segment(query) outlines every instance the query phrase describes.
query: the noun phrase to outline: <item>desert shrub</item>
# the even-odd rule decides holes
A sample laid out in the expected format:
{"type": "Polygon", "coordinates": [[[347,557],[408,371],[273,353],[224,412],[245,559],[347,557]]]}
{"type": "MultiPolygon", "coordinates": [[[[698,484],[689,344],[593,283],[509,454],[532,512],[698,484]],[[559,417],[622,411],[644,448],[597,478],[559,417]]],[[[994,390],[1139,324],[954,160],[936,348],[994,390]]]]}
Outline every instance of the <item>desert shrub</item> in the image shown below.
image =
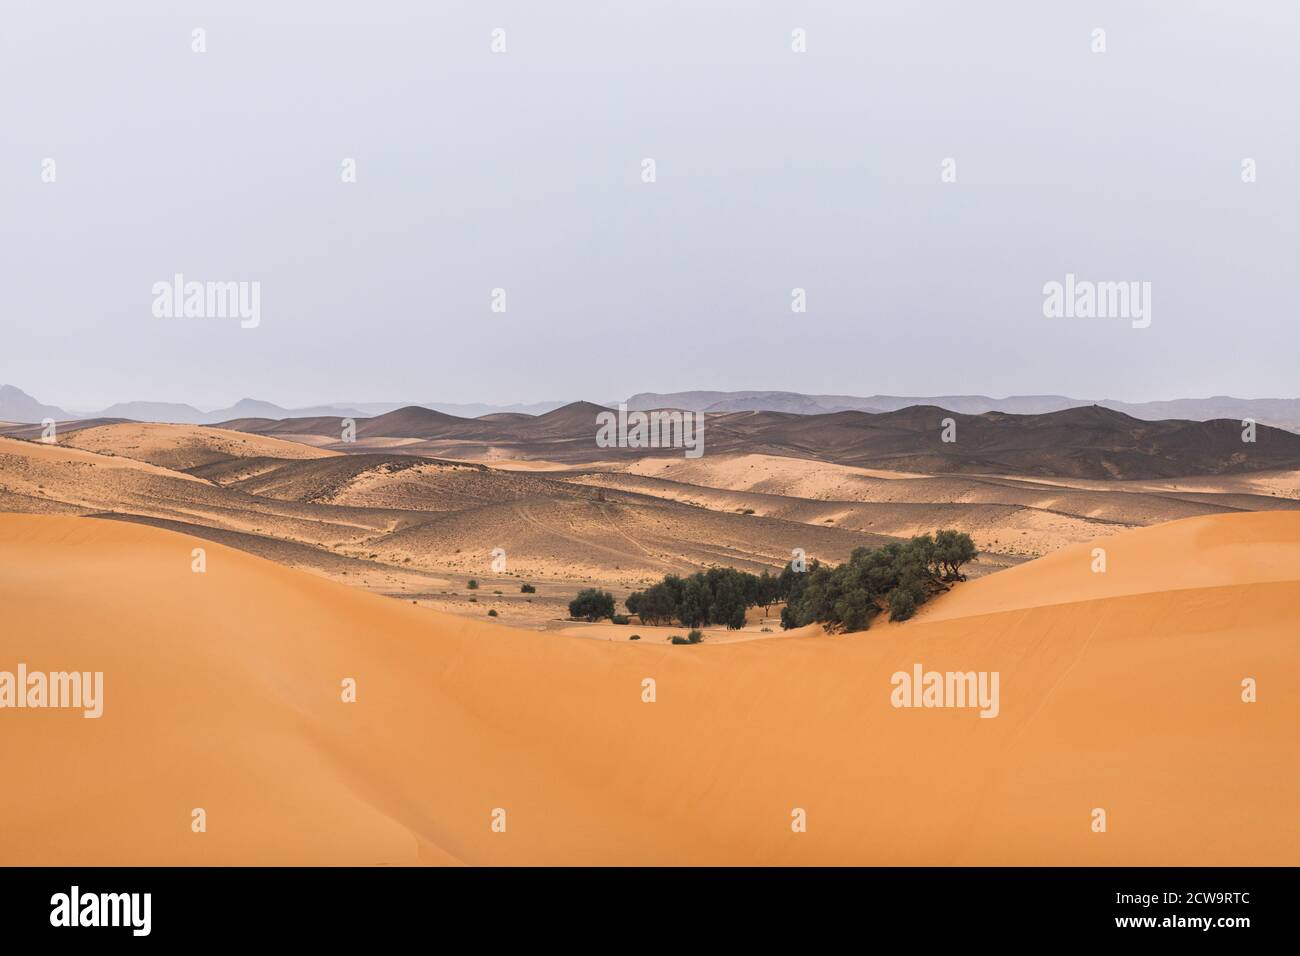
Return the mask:
{"type": "Polygon", "coordinates": [[[630,635],[629,640],[636,641],[641,639],[639,634],[630,635]]]}
{"type": "Polygon", "coordinates": [[[702,574],[697,573],[687,580],[683,589],[682,597],[677,607],[677,617],[683,626],[694,627],[708,622],[712,596],[702,574]]]}
{"type": "Polygon", "coordinates": [[[891,620],[906,620],[931,596],[947,589],[953,581],[965,580],[960,568],[977,554],[969,535],[951,530],[943,530],[934,535],[922,535],[905,542],[892,542],[880,548],[856,548],[848,562],[832,570],[820,568],[809,571],[803,583],[792,582],[787,607],[782,614],[782,627],[796,627],[817,621],[831,628],[852,631],[865,629],[876,614],[888,608],[891,620]]]}
{"type": "Polygon", "coordinates": [[[670,622],[677,616],[677,599],[667,581],[656,584],[644,592],[635,592],[625,601],[630,612],[637,614],[642,622],[651,625],[670,622]]]}
{"type": "Polygon", "coordinates": [[[856,631],[868,628],[870,619],[877,610],[865,588],[857,587],[847,592],[836,602],[834,610],[840,624],[847,631],[856,631]]]}
{"type": "Polygon", "coordinates": [[[496,609],[488,609],[488,616],[497,617],[498,613],[496,609]]]}
{"type": "Polygon", "coordinates": [[[611,593],[594,588],[587,588],[580,591],[577,596],[569,605],[570,617],[577,619],[582,619],[592,622],[608,617],[612,617],[615,611],[614,599],[611,593]]]}
{"type": "Polygon", "coordinates": [[[624,603],[645,624],[677,623],[691,630],[710,623],[734,629],[743,627],[747,608],[786,602],[779,619],[785,630],[818,622],[832,630],[855,631],[866,629],[875,615],[888,609],[893,620],[907,620],[924,601],[964,578],[960,568],[978,554],[969,535],[949,529],[876,548],[857,548],[843,565],[829,567],[814,560],[800,573],[788,563],[778,575],[755,575],[732,568],[713,568],[684,578],[672,574],[642,591],[633,592],[624,603]]]}
{"type": "Polygon", "coordinates": [[[522,584],[520,589],[521,593],[536,593],[536,589],[533,585],[526,583],[522,584]]]}
{"type": "Polygon", "coordinates": [[[932,559],[944,572],[944,580],[966,580],[960,571],[962,565],[975,559],[978,553],[969,535],[949,529],[938,531],[935,536],[935,546],[932,559]]]}
{"type": "Polygon", "coordinates": [[[688,645],[693,643],[686,638],[679,635],[675,635],[671,637],[671,644],[676,645],[688,645]]]}
{"type": "Polygon", "coordinates": [[[746,575],[734,569],[711,569],[705,576],[705,582],[711,592],[712,597],[709,608],[709,621],[714,624],[720,624],[732,629],[738,629],[744,626],[745,609],[751,604],[747,591],[753,591],[752,586],[747,587],[746,579],[758,580],[752,575],[746,575]]]}
{"type": "Polygon", "coordinates": [[[696,629],[693,629],[688,632],[687,639],[687,643],[696,644],[702,641],[704,636],[700,630],[696,629]]]}
{"type": "Polygon", "coordinates": [[[479,585],[476,579],[470,578],[467,583],[467,588],[471,590],[478,589],[479,585]]]}
{"type": "Polygon", "coordinates": [[[916,610],[917,602],[913,591],[900,587],[890,592],[888,599],[891,621],[904,621],[913,616],[916,610]]]}
{"type": "Polygon", "coordinates": [[[611,619],[612,623],[618,625],[628,625],[630,622],[630,618],[628,615],[616,614],[612,614],[611,619]]]}
{"type": "Polygon", "coordinates": [[[780,590],[780,581],[765,570],[761,576],[753,579],[748,588],[747,593],[748,603],[752,606],[762,606],[766,609],[783,598],[780,590]]]}

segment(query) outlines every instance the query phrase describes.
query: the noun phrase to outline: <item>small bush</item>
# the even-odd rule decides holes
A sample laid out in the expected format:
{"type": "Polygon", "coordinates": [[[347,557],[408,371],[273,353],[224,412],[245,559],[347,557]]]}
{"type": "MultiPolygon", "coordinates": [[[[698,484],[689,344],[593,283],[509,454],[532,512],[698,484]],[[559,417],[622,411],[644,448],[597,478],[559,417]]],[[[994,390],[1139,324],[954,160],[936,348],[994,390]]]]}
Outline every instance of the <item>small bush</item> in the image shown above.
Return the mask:
{"type": "Polygon", "coordinates": [[[688,645],[692,642],[686,638],[679,635],[675,635],[671,637],[671,643],[674,645],[688,645]]]}
{"type": "Polygon", "coordinates": [[[530,594],[536,592],[536,588],[532,585],[527,583],[522,584],[520,589],[521,593],[525,593],[530,594]]]}
{"type": "Polygon", "coordinates": [[[628,625],[630,622],[630,616],[619,614],[614,614],[611,618],[612,623],[619,625],[628,625]]]}
{"type": "Polygon", "coordinates": [[[476,579],[470,578],[467,584],[467,588],[473,590],[478,589],[479,585],[476,579]]]}
{"type": "Polygon", "coordinates": [[[638,634],[634,634],[629,637],[629,640],[635,641],[640,640],[640,635],[638,634]]]}
{"type": "Polygon", "coordinates": [[[488,616],[495,617],[499,616],[497,609],[488,609],[488,616]]]}
{"type": "Polygon", "coordinates": [[[701,631],[697,629],[693,629],[688,632],[687,641],[692,644],[697,644],[703,640],[703,635],[701,631]]]}

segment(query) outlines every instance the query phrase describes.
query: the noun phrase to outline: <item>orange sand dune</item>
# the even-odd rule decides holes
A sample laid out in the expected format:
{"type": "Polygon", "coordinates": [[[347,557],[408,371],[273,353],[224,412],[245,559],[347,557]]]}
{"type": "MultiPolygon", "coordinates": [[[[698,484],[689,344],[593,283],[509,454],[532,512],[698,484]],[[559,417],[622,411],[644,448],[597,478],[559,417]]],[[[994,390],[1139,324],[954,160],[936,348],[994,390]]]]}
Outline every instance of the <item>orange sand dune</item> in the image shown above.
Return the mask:
{"type": "MultiPolygon", "coordinates": [[[[979,587],[963,587],[924,607],[920,613],[927,622],[1040,606],[1184,589],[1194,592],[1211,587],[1296,582],[1300,577],[1300,570],[1292,566],[1300,555],[1300,512],[1289,511],[1189,518],[1075,545],[981,581],[979,587]],[[1042,587],[1046,578],[1053,586],[1042,587]]],[[[1300,622],[1299,607],[1290,622],[1300,622]]]]}
{"type": "Polygon", "coordinates": [[[594,641],[488,625],[364,593],[214,544],[146,526],[74,517],[0,515],[0,669],[104,671],[104,715],[97,721],[67,710],[0,709],[5,786],[0,787],[0,864],[636,864],[1300,864],[1300,653],[1300,514],[1273,512],[1196,518],[1106,539],[1110,569],[1100,577],[1072,550],[960,587],[931,606],[926,619],[842,637],[812,636],[686,647],[594,641]],[[999,671],[1000,715],[982,720],[973,709],[894,709],[890,675],[920,662],[926,669],[999,671]],[[191,573],[191,548],[207,548],[207,573],[191,573]],[[340,680],[356,678],[358,702],[340,701],[340,680]],[[191,833],[191,809],[206,809],[207,833],[191,833]],[[1258,681],[1258,703],[1241,702],[1244,677],[1258,681]],[[1107,833],[1091,832],[1092,808],[1106,809],[1107,833]],[[807,833],[791,832],[792,809],[807,811],[807,833]],[[657,702],[642,702],[642,679],[656,680],[657,702]],[[506,833],[492,831],[493,809],[506,810],[506,833]]]}

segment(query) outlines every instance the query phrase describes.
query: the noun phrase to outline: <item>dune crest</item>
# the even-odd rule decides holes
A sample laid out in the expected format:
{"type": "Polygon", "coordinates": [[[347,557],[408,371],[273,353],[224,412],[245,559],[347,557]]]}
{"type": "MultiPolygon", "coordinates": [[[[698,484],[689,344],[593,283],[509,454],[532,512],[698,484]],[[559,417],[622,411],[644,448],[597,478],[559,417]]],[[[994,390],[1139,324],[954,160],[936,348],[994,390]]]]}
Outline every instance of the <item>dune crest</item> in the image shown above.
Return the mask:
{"type": "Polygon", "coordinates": [[[842,637],[808,636],[693,648],[615,644],[498,627],[371,595],[201,539],[142,525],[60,516],[0,515],[0,594],[8,618],[0,639],[0,669],[104,671],[104,716],[90,721],[71,711],[0,710],[0,745],[13,772],[0,792],[0,864],[83,865],[110,864],[1300,864],[1295,632],[1300,610],[1300,516],[1281,512],[1196,518],[1107,538],[1108,573],[1095,576],[1078,548],[964,586],[936,601],[926,619],[842,637]],[[967,709],[899,709],[890,704],[890,676],[918,665],[938,671],[998,671],[1001,700],[996,720],[967,709]],[[1241,680],[1257,681],[1259,703],[1242,703],[1241,680]],[[192,548],[206,547],[207,572],[191,571],[192,548]],[[1108,832],[1092,833],[1091,812],[1106,809],[1108,832]],[[207,832],[191,831],[193,809],[206,811],[207,832]],[[342,681],[356,680],[356,703],[341,700],[342,681]],[[792,831],[793,811],[805,811],[807,832],[792,831]],[[644,679],[655,680],[656,701],[643,702],[644,679]],[[506,832],[493,832],[494,810],[505,810],[506,832]]]}

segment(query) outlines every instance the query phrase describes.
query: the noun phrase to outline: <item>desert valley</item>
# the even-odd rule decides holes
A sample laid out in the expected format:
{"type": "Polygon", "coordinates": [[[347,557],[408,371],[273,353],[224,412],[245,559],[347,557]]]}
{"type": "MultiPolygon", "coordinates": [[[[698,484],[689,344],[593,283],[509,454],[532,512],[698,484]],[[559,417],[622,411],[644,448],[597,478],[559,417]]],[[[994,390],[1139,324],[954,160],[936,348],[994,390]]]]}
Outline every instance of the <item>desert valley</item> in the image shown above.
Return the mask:
{"type": "Polygon", "coordinates": [[[1242,443],[1240,422],[1140,421],[1104,408],[968,416],[929,406],[884,413],[708,413],[705,454],[598,447],[592,439],[598,406],[578,402],[549,412],[462,418],[411,406],[349,424],[337,418],[231,420],[215,426],[95,420],[59,423],[51,441],[39,425],[11,423],[0,438],[0,588],[8,619],[0,650],[32,671],[77,667],[105,675],[101,718],[14,710],[5,723],[5,752],[26,770],[0,797],[0,815],[32,824],[9,832],[3,863],[552,863],[1203,864],[1300,862],[1295,636],[1300,598],[1300,434],[1261,426],[1253,443],[1242,443]],[[583,587],[607,588],[619,602],[662,577],[718,567],[777,573],[797,550],[824,563],[942,527],[969,533],[980,553],[960,581],[901,624],[880,616],[866,632],[780,627],[778,608],[750,607],[743,628],[705,627],[699,647],[675,646],[679,625],[572,621],[567,605],[583,587]],[[961,709],[911,712],[890,705],[890,676],[926,668],[1000,674],[998,720],[961,709]],[[71,784],[111,778],[113,766],[131,768],[111,790],[71,784]],[[1102,806],[1112,822],[1103,840],[1088,823],[1102,806]],[[200,805],[212,829],[195,835],[189,816],[200,805]],[[1259,704],[1242,704],[1243,680],[1259,688],[1259,704]],[[944,420],[955,422],[957,441],[941,441],[944,420]]]}
{"type": "MultiPolygon", "coordinates": [[[[412,405],[374,418],[239,419],[212,426],[91,420],[61,423],[48,443],[39,424],[0,427],[0,509],[13,512],[78,515],[144,523],[199,537],[425,607],[481,617],[495,610],[497,623],[624,639],[630,630],[567,622],[567,604],[582,587],[608,588],[619,600],[666,574],[686,574],[712,566],[778,571],[798,549],[813,560],[839,564],[854,550],[949,527],[970,534],[981,555],[967,570],[975,578],[1108,534],[1189,517],[1300,509],[1300,434],[1260,426],[1255,443],[1243,443],[1236,422],[1142,422],[1097,406],[1036,415],[962,415],[934,407],[811,415],[754,411],[708,414],[706,455],[693,459],[668,449],[601,448],[593,440],[602,406],[579,402],[540,415],[492,414],[469,420],[412,405]],[[943,442],[944,421],[953,421],[956,441],[943,442]]],[[[757,611],[744,630],[746,636],[779,633],[768,614],[757,611]]]]}

